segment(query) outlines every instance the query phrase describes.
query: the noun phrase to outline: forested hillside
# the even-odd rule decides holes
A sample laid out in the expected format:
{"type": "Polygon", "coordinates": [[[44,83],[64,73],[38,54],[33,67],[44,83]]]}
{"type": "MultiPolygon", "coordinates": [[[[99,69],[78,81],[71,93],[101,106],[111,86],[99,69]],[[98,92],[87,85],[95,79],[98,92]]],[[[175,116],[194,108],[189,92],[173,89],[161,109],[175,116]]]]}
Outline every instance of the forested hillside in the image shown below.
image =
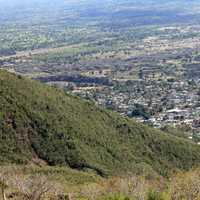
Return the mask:
{"type": "Polygon", "coordinates": [[[161,174],[165,175],[168,170],[179,168],[180,169],[187,169],[200,164],[200,148],[199,146],[180,138],[168,135],[159,131],[137,123],[127,118],[122,117],[118,114],[96,107],[93,103],[85,101],[70,95],[58,89],[43,85],[39,83],[4,71],[0,71],[0,164],[6,164],[10,163],[25,164],[35,162],[45,163],[49,165],[60,165],[82,170],[91,170],[100,175],[113,175],[118,173],[137,172],[146,170],[155,171],[161,174]]]}

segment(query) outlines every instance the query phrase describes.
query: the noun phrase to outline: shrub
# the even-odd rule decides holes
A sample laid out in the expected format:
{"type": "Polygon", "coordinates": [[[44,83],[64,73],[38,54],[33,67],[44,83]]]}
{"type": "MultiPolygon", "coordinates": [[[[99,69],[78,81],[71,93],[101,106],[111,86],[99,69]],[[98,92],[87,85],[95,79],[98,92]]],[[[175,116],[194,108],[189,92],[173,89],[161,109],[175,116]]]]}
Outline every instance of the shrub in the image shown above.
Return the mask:
{"type": "Polygon", "coordinates": [[[182,199],[193,200],[199,200],[200,198],[200,170],[198,169],[199,170],[195,170],[185,173],[180,173],[175,176],[171,181],[170,188],[170,194],[171,200],[178,200],[182,199]]]}
{"type": "Polygon", "coordinates": [[[151,190],[151,192],[150,190],[147,196],[147,200],[166,200],[160,192],[154,191],[151,190]]]}
{"type": "Polygon", "coordinates": [[[132,200],[130,198],[125,196],[119,195],[110,195],[112,196],[105,197],[104,200],[132,200]]]}

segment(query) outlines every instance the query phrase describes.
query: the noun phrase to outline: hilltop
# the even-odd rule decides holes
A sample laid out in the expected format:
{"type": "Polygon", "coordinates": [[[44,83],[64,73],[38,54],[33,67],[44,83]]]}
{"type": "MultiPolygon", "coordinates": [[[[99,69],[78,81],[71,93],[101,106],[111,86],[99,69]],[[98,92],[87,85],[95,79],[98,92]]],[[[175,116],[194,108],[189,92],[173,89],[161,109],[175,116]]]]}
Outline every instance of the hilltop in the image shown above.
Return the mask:
{"type": "Polygon", "coordinates": [[[67,166],[71,168],[80,170],[93,171],[100,175],[114,175],[118,173],[137,172],[147,170],[154,171],[164,175],[168,170],[175,169],[187,169],[200,164],[200,147],[191,142],[165,133],[137,123],[130,119],[123,117],[116,113],[101,108],[96,106],[92,103],[70,95],[65,92],[55,88],[47,86],[35,81],[24,78],[4,71],[0,71],[0,161],[1,165],[13,163],[18,164],[38,163],[42,165],[59,166],[67,166]]]}

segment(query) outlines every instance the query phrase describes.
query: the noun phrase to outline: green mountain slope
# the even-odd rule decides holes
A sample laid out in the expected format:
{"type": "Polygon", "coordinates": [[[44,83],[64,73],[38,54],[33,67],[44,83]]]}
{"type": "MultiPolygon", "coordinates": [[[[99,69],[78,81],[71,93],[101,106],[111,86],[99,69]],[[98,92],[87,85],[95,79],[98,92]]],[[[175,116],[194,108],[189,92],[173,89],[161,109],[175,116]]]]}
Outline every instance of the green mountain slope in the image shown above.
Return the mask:
{"type": "Polygon", "coordinates": [[[69,95],[58,89],[42,85],[40,83],[17,76],[4,71],[0,71],[0,164],[13,163],[28,163],[38,159],[45,161],[48,165],[65,165],[77,169],[93,170],[101,175],[108,174],[124,173],[138,169],[151,168],[156,171],[162,173],[166,170],[174,168],[187,169],[195,165],[200,164],[200,147],[183,139],[171,136],[164,133],[139,124],[127,118],[124,118],[117,114],[97,107],[91,103],[69,95]]]}

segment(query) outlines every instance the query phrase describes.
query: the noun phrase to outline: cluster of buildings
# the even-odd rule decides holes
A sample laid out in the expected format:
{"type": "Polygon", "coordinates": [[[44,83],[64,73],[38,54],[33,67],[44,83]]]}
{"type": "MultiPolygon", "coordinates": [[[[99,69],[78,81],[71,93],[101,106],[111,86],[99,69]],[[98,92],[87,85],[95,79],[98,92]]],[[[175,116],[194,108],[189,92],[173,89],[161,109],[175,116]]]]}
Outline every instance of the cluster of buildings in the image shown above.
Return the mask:
{"type": "Polygon", "coordinates": [[[200,80],[182,80],[173,78],[175,79],[162,79],[158,80],[150,79],[139,79],[137,80],[117,83],[112,87],[103,87],[97,89],[93,88],[93,90],[79,90],[79,93],[73,92],[85,98],[94,100],[96,104],[101,105],[121,113],[121,115],[127,115],[134,118],[140,122],[147,123],[157,128],[161,128],[168,125],[175,127],[178,126],[187,126],[189,130],[193,133],[194,132],[200,134],[200,80]],[[137,110],[138,104],[140,109],[141,110],[137,110]]]}

